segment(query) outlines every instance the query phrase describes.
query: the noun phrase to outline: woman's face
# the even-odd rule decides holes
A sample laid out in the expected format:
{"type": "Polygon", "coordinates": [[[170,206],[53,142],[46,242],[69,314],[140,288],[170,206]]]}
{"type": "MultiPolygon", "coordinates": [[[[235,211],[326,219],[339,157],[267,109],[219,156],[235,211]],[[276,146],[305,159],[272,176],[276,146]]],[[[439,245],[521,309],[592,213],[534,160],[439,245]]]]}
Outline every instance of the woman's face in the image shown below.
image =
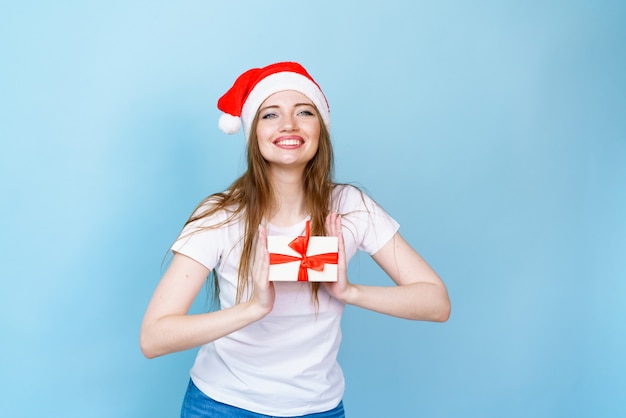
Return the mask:
{"type": "Polygon", "coordinates": [[[320,133],[320,123],[317,110],[311,101],[304,94],[291,90],[287,90],[272,94],[260,105],[256,131],[259,147],[261,154],[270,165],[289,167],[302,168],[315,156],[318,148],[320,133]]]}

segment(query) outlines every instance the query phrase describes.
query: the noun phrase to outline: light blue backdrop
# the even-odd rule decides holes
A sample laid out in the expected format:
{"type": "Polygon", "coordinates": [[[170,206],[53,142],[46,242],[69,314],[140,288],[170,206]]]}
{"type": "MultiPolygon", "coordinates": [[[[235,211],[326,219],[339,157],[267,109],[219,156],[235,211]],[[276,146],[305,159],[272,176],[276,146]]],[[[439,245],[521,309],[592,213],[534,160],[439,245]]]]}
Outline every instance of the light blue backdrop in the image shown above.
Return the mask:
{"type": "MultiPolygon", "coordinates": [[[[454,306],[447,324],[416,323],[347,308],[341,359],[347,377],[346,406],[350,418],[477,417],[614,417],[626,415],[626,61],[626,4],[618,1],[425,1],[346,2],[134,1],[57,1],[3,2],[0,8],[0,132],[2,301],[0,305],[1,365],[0,417],[176,417],[194,351],[148,361],[138,351],[138,332],[144,309],[162,272],[164,255],[191,210],[204,196],[227,186],[242,169],[243,138],[230,138],[218,131],[216,101],[242,70],[284,59],[301,61],[323,87],[331,104],[339,181],[361,183],[402,225],[401,231],[445,279],[454,306]]],[[[365,254],[351,265],[352,280],[386,283],[365,254]]]]}

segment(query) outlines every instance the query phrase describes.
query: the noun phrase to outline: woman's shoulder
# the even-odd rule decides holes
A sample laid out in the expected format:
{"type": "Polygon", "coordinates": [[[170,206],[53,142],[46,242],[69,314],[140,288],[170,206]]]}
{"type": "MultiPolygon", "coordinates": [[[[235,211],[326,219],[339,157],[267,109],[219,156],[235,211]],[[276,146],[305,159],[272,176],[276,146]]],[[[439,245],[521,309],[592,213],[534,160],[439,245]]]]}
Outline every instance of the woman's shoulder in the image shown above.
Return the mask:
{"type": "Polygon", "coordinates": [[[397,230],[399,225],[377,202],[373,200],[363,188],[358,186],[348,184],[346,185],[337,185],[334,190],[331,210],[337,212],[341,217],[344,230],[344,237],[347,248],[352,255],[358,248],[370,254],[372,254],[379,250],[393,235],[397,230]]]}
{"type": "Polygon", "coordinates": [[[361,187],[351,184],[336,184],[333,190],[332,196],[333,204],[332,206],[338,209],[355,209],[364,206],[369,206],[373,201],[366,191],[361,187]]]}
{"type": "Polygon", "coordinates": [[[365,194],[362,187],[357,186],[353,184],[343,183],[336,183],[334,185],[332,194],[334,199],[345,197],[361,196],[361,195],[365,194]]]}
{"type": "Polygon", "coordinates": [[[379,216],[388,217],[388,215],[383,207],[370,195],[368,191],[361,186],[357,186],[352,184],[337,184],[333,192],[333,196],[331,206],[331,210],[343,215],[350,214],[366,214],[370,217],[374,217],[379,216]]]}
{"type": "Polygon", "coordinates": [[[226,204],[226,195],[228,192],[214,194],[209,196],[199,203],[188,220],[187,224],[192,223],[202,227],[211,226],[215,227],[224,226],[238,219],[240,212],[236,206],[226,204]]]}

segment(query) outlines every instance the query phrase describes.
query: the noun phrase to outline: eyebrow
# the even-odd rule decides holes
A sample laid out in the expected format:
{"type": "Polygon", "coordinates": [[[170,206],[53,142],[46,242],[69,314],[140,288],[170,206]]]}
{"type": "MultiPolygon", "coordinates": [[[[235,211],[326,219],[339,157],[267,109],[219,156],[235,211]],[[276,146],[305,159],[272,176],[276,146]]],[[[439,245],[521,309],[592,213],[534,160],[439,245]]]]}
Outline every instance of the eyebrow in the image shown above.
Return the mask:
{"type": "MultiPolygon", "coordinates": [[[[315,106],[311,103],[306,103],[302,102],[304,103],[297,103],[293,106],[294,108],[302,106],[309,106],[313,108],[315,108],[315,106]]],[[[268,109],[277,108],[281,107],[278,105],[267,105],[269,106],[265,106],[259,109],[259,112],[268,109]]]]}

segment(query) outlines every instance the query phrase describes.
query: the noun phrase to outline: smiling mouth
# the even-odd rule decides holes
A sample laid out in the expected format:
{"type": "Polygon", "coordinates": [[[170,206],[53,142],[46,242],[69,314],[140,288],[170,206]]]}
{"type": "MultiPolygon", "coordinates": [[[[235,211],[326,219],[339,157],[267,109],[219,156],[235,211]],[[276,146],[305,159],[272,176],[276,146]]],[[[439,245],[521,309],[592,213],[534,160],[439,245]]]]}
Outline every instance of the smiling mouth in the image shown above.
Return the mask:
{"type": "Polygon", "coordinates": [[[294,147],[302,145],[304,142],[303,140],[294,138],[289,138],[285,139],[281,139],[274,142],[275,145],[283,147],[294,147]]]}

